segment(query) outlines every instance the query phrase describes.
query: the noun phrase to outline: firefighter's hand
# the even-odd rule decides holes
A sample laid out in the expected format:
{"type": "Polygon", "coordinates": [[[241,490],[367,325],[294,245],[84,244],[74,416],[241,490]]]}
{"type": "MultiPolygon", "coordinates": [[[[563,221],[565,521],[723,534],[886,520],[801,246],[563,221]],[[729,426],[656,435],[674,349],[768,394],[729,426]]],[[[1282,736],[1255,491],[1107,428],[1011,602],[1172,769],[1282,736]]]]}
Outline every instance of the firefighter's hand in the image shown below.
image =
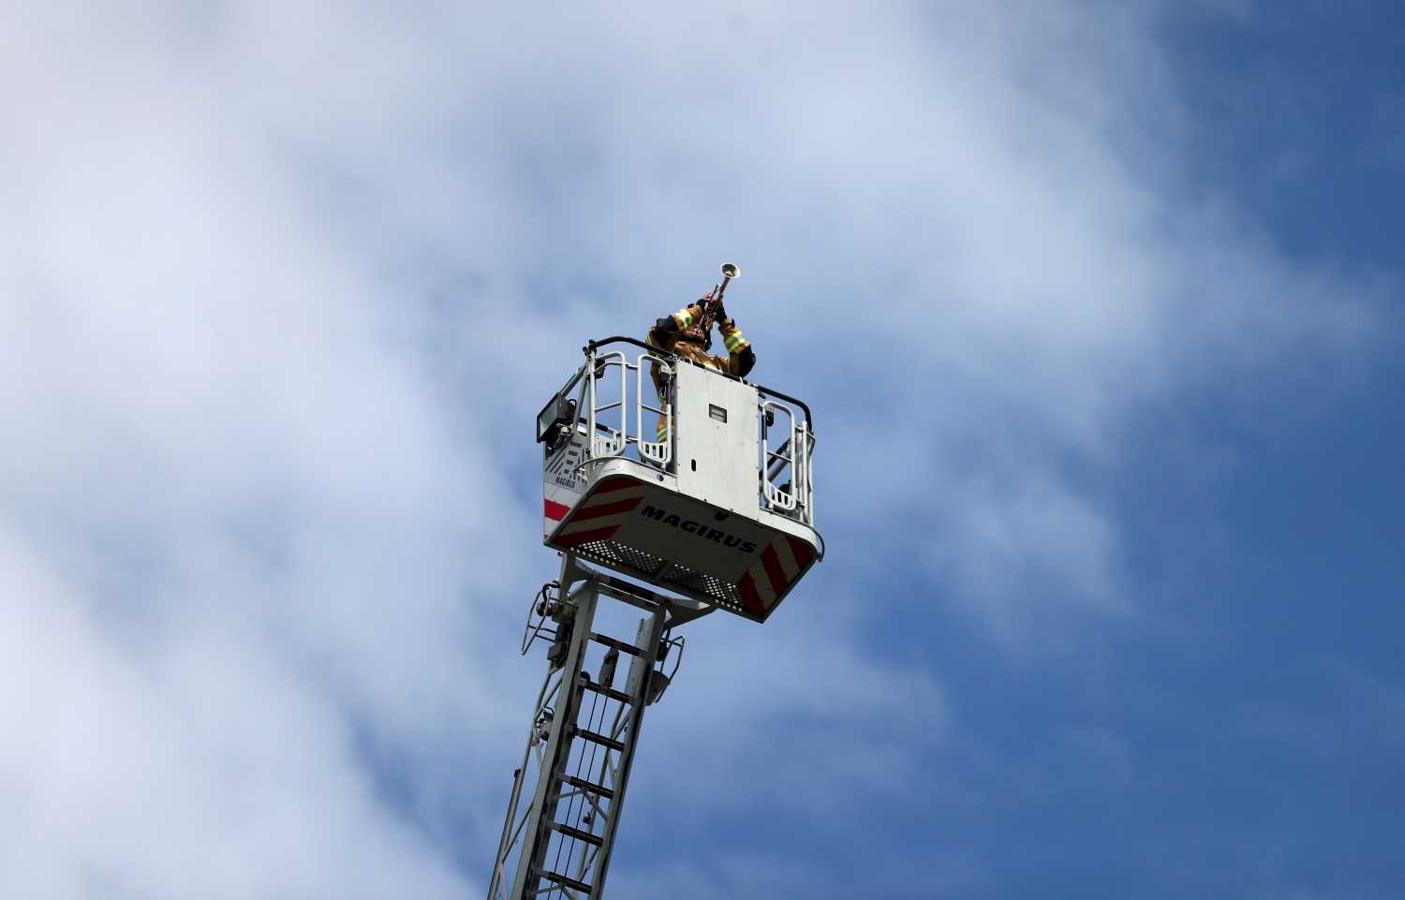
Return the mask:
{"type": "Polygon", "coordinates": [[[712,305],[713,319],[719,323],[729,321],[730,318],[727,313],[721,300],[717,300],[712,305]]]}

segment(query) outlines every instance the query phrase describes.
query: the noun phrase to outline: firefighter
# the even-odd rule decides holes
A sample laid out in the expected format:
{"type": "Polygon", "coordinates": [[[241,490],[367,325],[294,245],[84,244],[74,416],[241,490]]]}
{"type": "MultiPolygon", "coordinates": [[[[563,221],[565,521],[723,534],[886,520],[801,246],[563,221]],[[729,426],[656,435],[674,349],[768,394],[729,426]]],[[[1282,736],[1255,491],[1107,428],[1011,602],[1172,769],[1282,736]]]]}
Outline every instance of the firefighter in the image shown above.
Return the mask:
{"type": "MultiPolygon", "coordinates": [[[[647,344],[714,370],[738,377],[745,377],[755,365],[755,352],[734,321],[727,315],[720,298],[715,300],[709,295],[656,322],[647,335],[647,344]],[[708,355],[712,340],[711,331],[715,323],[728,353],[727,357],[708,355]]],[[[657,441],[662,442],[668,440],[667,387],[659,367],[655,365],[651,373],[665,412],[660,416],[657,427],[657,441]]]]}

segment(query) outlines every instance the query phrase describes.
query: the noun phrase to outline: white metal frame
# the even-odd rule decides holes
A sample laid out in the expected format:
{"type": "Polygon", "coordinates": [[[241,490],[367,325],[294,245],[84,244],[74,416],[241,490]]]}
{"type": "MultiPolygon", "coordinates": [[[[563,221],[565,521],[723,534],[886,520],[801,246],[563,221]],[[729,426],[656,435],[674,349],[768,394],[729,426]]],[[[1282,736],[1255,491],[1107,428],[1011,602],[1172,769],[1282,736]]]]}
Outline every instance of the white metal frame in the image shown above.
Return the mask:
{"type": "Polygon", "coordinates": [[[758,413],[763,424],[770,413],[772,425],[763,425],[760,446],[761,493],[764,507],[778,513],[798,518],[807,525],[813,524],[813,489],[811,471],[813,440],[806,421],[789,405],[773,399],[762,399],[758,413]],[[775,450],[771,449],[773,437],[777,430],[776,421],[783,415],[787,424],[780,429],[784,437],[775,450]],[[788,471],[790,478],[789,486],[784,490],[779,478],[788,471]]]}
{"type": "Polygon", "coordinates": [[[644,370],[646,362],[660,366],[671,375],[674,363],[662,356],[649,352],[640,352],[632,363],[622,350],[596,351],[588,354],[586,364],[567,385],[567,389],[584,373],[582,397],[587,427],[590,437],[588,459],[605,459],[625,455],[632,444],[642,460],[667,468],[674,457],[673,448],[674,423],[672,398],[661,400],[662,406],[655,406],[645,402],[644,370]],[[621,370],[619,400],[601,404],[597,384],[607,371],[615,366],[621,370]],[[647,439],[646,412],[666,417],[668,439],[661,441],[647,439]],[[615,409],[621,410],[620,430],[600,423],[600,414],[615,409]],[[634,375],[634,404],[629,403],[630,372],[634,375]],[[632,434],[630,428],[631,410],[634,426],[632,434]]]}
{"type": "MultiPolygon", "coordinates": [[[[662,408],[651,406],[644,402],[645,392],[643,378],[644,363],[646,359],[672,373],[674,365],[653,353],[640,353],[635,366],[636,374],[636,441],[639,453],[645,459],[667,468],[672,461],[675,429],[674,414],[675,405],[670,398],[662,401],[662,408]],[[665,417],[667,438],[663,441],[648,441],[643,438],[647,432],[643,417],[646,411],[665,417]]],[[[674,380],[670,377],[670,386],[674,380]]]]}
{"type": "MultiPolygon", "coordinates": [[[[670,472],[677,455],[676,378],[669,377],[669,396],[660,399],[658,407],[645,401],[653,386],[645,384],[645,365],[658,365],[672,376],[677,366],[693,364],[648,351],[639,352],[632,360],[623,350],[598,347],[587,351],[587,361],[563,387],[563,394],[583,379],[578,405],[589,436],[583,464],[626,456],[632,446],[641,461],[670,472]],[[619,399],[603,399],[596,384],[605,373],[616,366],[620,371],[619,399]],[[645,420],[646,414],[666,417],[667,439],[663,441],[648,439],[651,431],[645,420]],[[600,423],[601,414],[618,409],[620,413],[620,429],[600,423]],[[633,403],[629,396],[633,381],[633,403]]],[[[758,461],[758,507],[814,526],[812,457],[815,440],[808,419],[791,404],[770,396],[764,388],[758,388],[760,399],[756,412],[759,424],[769,411],[776,418],[784,416],[789,426],[781,428],[785,438],[773,451],[771,440],[776,427],[762,428],[761,452],[758,461]],[[789,490],[783,490],[780,476],[788,471],[790,476],[789,490]]]]}
{"type": "Polygon", "coordinates": [[[798,499],[794,484],[800,468],[796,461],[797,436],[796,415],[789,407],[772,400],[763,400],[759,409],[763,420],[769,412],[773,423],[777,412],[785,416],[788,427],[784,429],[785,439],[775,452],[770,449],[770,441],[775,428],[774,424],[762,426],[761,447],[762,491],[766,503],[773,509],[789,513],[797,508],[798,499]],[[787,468],[792,472],[792,490],[782,491],[776,481],[787,468]]]}
{"type": "Polygon", "coordinates": [[[622,351],[612,351],[598,356],[592,353],[587,366],[586,388],[588,399],[588,424],[590,439],[590,456],[595,458],[621,455],[629,444],[627,406],[627,361],[622,351]],[[599,405],[597,394],[597,383],[613,364],[621,367],[620,398],[617,403],[599,405]],[[598,423],[599,414],[615,408],[620,409],[622,429],[617,430],[598,423]],[[599,436],[601,428],[608,433],[606,437],[599,436]]]}
{"type": "MultiPolygon", "coordinates": [[[[715,610],[715,604],[661,594],[580,564],[573,553],[564,552],[559,580],[543,589],[534,602],[522,644],[524,655],[539,637],[552,641],[548,672],[537,699],[523,759],[516,772],[488,891],[489,900],[551,897],[576,899],[601,897],[645,708],[657,700],[677,669],[683,638],[671,638],[671,629],[715,610]],[[632,641],[595,632],[596,613],[601,597],[613,597],[644,612],[632,641]],[[616,663],[627,655],[628,670],[622,687],[615,687],[616,663]],[[589,661],[607,647],[596,678],[592,678],[589,661]],[[664,673],[664,659],[675,649],[673,671],[664,673]]],[[[558,393],[558,398],[575,397],[572,444],[580,445],[582,467],[592,462],[626,470],[639,464],[627,456],[632,444],[640,462],[673,473],[681,454],[677,433],[678,367],[693,364],[644,349],[631,359],[624,350],[590,345],[585,362],[558,393]],[[646,402],[645,364],[665,368],[669,388],[657,407],[646,402]],[[603,397],[598,381],[617,366],[621,381],[618,399],[603,397]],[[665,417],[667,440],[647,440],[646,413],[665,417]],[[618,409],[618,428],[601,423],[601,415],[618,409]],[[632,370],[634,397],[629,397],[632,370]]],[[[757,463],[756,510],[762,520],[772,513],[791,519],[780,528],[799,531],[796,521],[813,526],[811,459],[814,443],[808,410],[800,403],[749,384],[755,390],[757,426],[763,431],[757,463]],[[773,451],[769,429],[761,427],[767,415],[787,417],[788,425],[776,430],[787,439],[773,451]],[[776,479],[789,470],[790,490],[782,490],[776,479]]],[[[642,345],[624,338],[608,342],[642,345]]],[[[554,443],[547,453],[564,452],[554,443]]],[[[732,401],[743,404],[739,389],[732,401]]]]}
{"type": "Polygon", "coordinates": [[[523,760],[516,773],[488,891],[488,900],[525,900],[532,897],[597,898],[602,894],[645,708],[659,699],[681,662],[683,638],[670,636],[671,628],[713,611],[705,604],[660,594],[591,570],[566,553],[559,581],[542,589],[534,601],[522,647],[524,655],[538,637],[550,639],[562,655],[552,661],[537,701],[523,760]],[[614,597],[645,613],[631,642],[595,632],[596,610],[601,597],[614,597]],[[588,648],[607,647],[596,679],[588,669],[588,648]],[[629,661],[622,689],[615,687],[617,664],[622,653],[629,661]],[[663,671],[672,650],[672,672],[663,671]]]}

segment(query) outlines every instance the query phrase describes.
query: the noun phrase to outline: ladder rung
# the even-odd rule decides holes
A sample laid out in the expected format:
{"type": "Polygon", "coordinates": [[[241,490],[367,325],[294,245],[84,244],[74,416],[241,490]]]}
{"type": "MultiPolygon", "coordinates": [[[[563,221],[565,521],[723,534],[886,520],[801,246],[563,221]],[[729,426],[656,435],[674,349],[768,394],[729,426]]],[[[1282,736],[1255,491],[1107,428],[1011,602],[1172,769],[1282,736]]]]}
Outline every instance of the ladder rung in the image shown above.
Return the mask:
{"type": "Polygon", "coordinates": [[[555,883],[586,894],[590,894],[593,890],[589,884],[558,873],[543,870],[540,874],[544,878],[555,883]]]}
{"type": "Polygon", "coordinates": [[[584,780],[570,775],[564,775],[560,777],[563,783],[597,795],[605,799],[610,800],[614,799],[614,791],[608,788],[584,780]]]}
{"type": "Polygon", "coordinates": [[[623,703],[634,703],[634,697],[622,691],[605,686],[592,681],[588,682],[583,680],[581,682],[582,687],[623,703]]]}
{"type": "Polygon", "coordinates": [[[560,823],[552,821],[548,823],[547,827],[567,836],[597,847],[603,845],[603,837],[560,823]]]}
{"type": "Polygon", "coordinates": [[[591,639],[606,646],[634,656],[642,656],[643,652],[640,648],[608,636],[592,632],[591,639]]]}
{"type": "Polygon", "coordinates": [[[596,743],[616,751],[623,751],[626,745],[621,741],[587,729],[575,728],[574,731],[575,735],[586,740],[596,743]]]}

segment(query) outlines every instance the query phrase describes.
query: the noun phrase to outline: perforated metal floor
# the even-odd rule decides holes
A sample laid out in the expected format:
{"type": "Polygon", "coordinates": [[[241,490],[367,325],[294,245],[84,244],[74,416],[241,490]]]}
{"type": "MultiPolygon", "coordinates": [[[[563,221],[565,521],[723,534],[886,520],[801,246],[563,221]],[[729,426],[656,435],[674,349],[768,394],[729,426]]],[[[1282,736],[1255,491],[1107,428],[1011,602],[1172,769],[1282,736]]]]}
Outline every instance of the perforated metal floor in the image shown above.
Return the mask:
{"type": "Polygon", "coordinates": [[[686,595],[693,595],[739,614],[746,615],[736,586],[721,579],[612,540],[586,542],[572,549],[583,558],[609,567],[628,575],[656,585],[665,590],[673,590],[686,595]]]}

